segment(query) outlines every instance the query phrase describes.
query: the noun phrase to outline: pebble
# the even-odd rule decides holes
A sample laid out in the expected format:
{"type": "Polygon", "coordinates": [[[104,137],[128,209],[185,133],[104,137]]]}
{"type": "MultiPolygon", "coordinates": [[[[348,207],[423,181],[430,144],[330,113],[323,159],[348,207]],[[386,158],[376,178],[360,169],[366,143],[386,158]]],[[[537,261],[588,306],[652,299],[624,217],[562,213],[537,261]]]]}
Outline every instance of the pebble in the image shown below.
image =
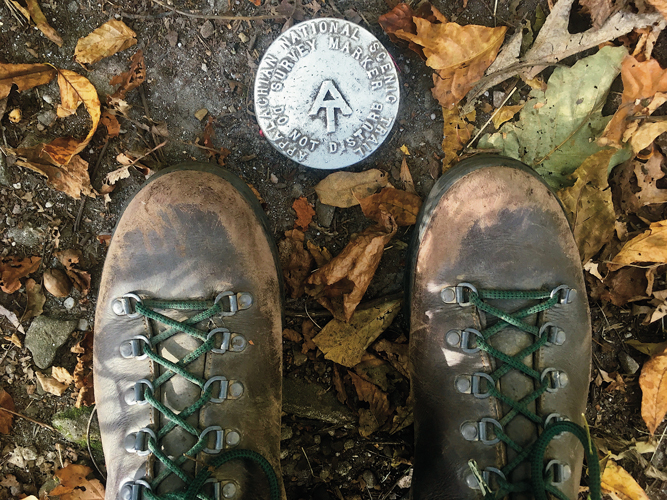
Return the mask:
{"type": "Polygon", "coordinates": [[[618,359],[621,366],[623,370],[626,374],[635,374],[640,368],[640,366],[636,360],[627,353],[625,351],[621,351],[618,355],[618,359]]]}
{"type": "Polygon", "coordinates": [[[330,227],[334,217],[335,213],[335,207],[330,205],[323,204],[318,200],[316,203],[316,210],[317,220],[320,226],[326,228],[330,227]]]}
{"type": "Polygon", "coordinates": [[[499,91],[493,91],[493,105],[496,109],[497,108],[501,107],[502,104],[506,96],[507,95],[503,92],[499,91]]]}
{"type": "Polygon", "coordinates": [[[279,180],[277,176],[276,175],[272,173],[271,175],[270,173],[270,179],[271,183],[276,184],[277,184],[279,180]]]}
{"type": "Polygon", "coordinates": [[[210,20],[207,20],[200,28],[200,33],[202,37],[206,39],[213,35],[215,33],[215,29],[213,25],[210,20]]]}
{"type": "Polygon", "coordinates": [[[65,321],[47,317],[42,315],[34,319],[27,332],[25,338],[25,345],[32,353],[35,364],[41,369],[47,369],[54,361],[57,349],[61,346],[68,340],[70,333],[74,330],[77,325],[78,321],[74,320],[65,321]]]}
{"type": "Polygon", "coordinates": [[[68,11],[74,13],[78,11],[79,9],[78,3],[75,1],[73,1],[68,4],[68,11]]]}
{"type": "Polygon", "coordinates": [[[289,426],[284,426],[282,427],[281,428],[281,435],[280,439],[281,441],[291,439],[293,435],[293,429],[289,426]]]}
{"type": "Polygon", "coordinates": [[[297,183],[293,184],[290,190],[290,196],[293,198],[298,198],[302,196],[303,194],[303,187],[300,183],[297,183]]]}
{"type": "Polygon", "coordinates": [[[363,471],[361,476],[366,484],[367,488],[373,488],[377,484],[377,480],[375,474],[370,470],[367,470],[363,471]]]}
{"type": "Polygon", "coordinates": [[[71,310],[74,307],[75,303],[74,299],[72,297],[68,297],[64,302],[63,304],[64,306],[67,310],[71,310]]]}
{"type": "Polygon", "coordinates": [[[42,112],[37,115],[37,120],[43,125],[47,127],[53,124],[57,118],[55,111],[51,110],[47,110],[42,112]]]}
{"type": "Polygon", "coordinates": [[[436,118],[436,114],[434,113],[433,112],[430,116],[431,120],[435,120],[436,118]]]}
{"type": "Polygon", "coordinates": [[[54,206],[53,202],[49,201],[48,200],[45,204],[45,208],[50,208],[54,206]]]}
{"type": "Polygon", "coordinates": [[[344,448],[346,451],[350,449],[354,448],[355,444],[354,440],[350,439],[349,439],[344,442],[344,448]]]}
{"type": "Polygon", "coordinates": [[[77,330],[82,331],[87,331],[89,328],[89,322],[87,319],[83,318],[79,319],[77,329],[77,330]]]}
{"type": "Polygon", "coordinates": [[[300,352],[294,352],[294,365],[297,366],[301,366],[305,364],[308,360],[308,357],[304,354],[300,352]]]}
{"type": "Polygon", "coordinates": [[[404,489],[409,489],[411,486],[412,480],[413,470],[411,467],[407,473],[399,479],[397,483],[396,483],[399,488],[404,489]]]}
{"type": "Polygon", "coordinates": [[[344,461],[344,462],[339,463],[337,468],[336,471],[339,475],[344,476],[345,476],[351,471],[352,467],[349,463],[344,461]]]}
{"type": "Polygon", "coordinates": [[[313,438],[314,443],[317,445],[321,444],[321,436],[319,435],[314,435],[313,438]]]}
{"type": "MultiPolygon", "coordinates": [[[[44,230],[34,228],[28,225],[22,228],[11,228],[6,233],[6,237],[10,238],[20,245],[29,246],[37,246],[42,244],[46,238],[46,234],[44,230]]],[[[20,209],[17,213],[14,209],[12,213],[16,214],[20,213],[20,209]]]]}

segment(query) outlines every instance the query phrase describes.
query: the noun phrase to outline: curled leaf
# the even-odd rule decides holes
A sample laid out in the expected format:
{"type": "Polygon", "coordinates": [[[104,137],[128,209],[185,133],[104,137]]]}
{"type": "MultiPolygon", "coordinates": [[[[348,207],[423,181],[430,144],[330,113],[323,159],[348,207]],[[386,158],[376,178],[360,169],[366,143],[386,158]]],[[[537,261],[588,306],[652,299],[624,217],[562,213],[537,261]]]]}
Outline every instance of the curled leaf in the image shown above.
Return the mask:
{"type": "MultiPolygon", "coordinates": [[[[9,434],[11,430],[13,419],[13,415],[0,409],[0,434],[9,434]]],[[[5,408],[12,411],[15,411],[15,406],[12,397],[4,389],[0,387],[0,408],[5,408]]]]}
{"type": "Polygon", "coordinates": [[[498,110],[499,111],[493,115],[492,121],[495,128],[499,129],[502,124],[510,120],[522,109],[525,104],[517,104],[519,105],[508,106],[504,106],[498,110]]]}
{"type": "Polygon", "coordinates": [[[416,219],[422,203],[421,198],[415,194],[389,187],[387,187],[380,192],[360,200],[360,205],[364,215],[370,219],[380,222],[382,218],[382,213],[386,212],[392,215],[398,226],[408,226],[416,223],[416,219]]]}
{"type": "Polygon", "coordinates": [[[278,251],[284,279],[291,292],[292,298],[296,298],[302,295],[304,291],[304,281],[309,275],[313,260],[308,251],[304,248],[304,233],[296,229],[285,232],[286,238],[278,243],[278,251]]]}
{"type": "Polygon", "coordinates": [[[108,98],[110,102],[114,100],[123,100],[128,92],[136,88],[144,82],[146,78],[146,72],[145,63],[142,50],[138,50],[130,59],[131,63],[129,70],[113,77],[110,81],[110,85],[119,85],[115,92],[108,98]]]}
{"type": "Polygon", "coordinates": [[[348,208],[359,204],[359,200],[368,196],[374,193],[381,188],[387,186],[388,182],[387,175],[379,169],[372,169],[357,173],[351,172],[337,172],[329,175],[314,187],[321,203],[342,208],[348,208]]]}
{"type": "Polygon", "coordinates": [[[73,156],[70,160],[68,164],[60,166],[54,166],[50,157],[42,150],[41,145],[33,148],[19,148],[13,151],[17,154],[17,165],[30,169],[46,177],[47,184],[56,189],[76,199],[80,199],[81,195],[94,196],[94,192],[90,182],[88,171],[88,163],[78,155],[73,156]]]}
{"type": "Polygon", "coordinates": [[[13,84],[16,84],[19,92],[30,89],[34,87],[48,83],[56,76],[57,72],[53,67],[43,64],[4,64],[0,63],[0,100],[8,96],[13,84]]]}
{"type": "Polygon", "coordinates": [[[295,223],[295,227],[305,231],[308,227],[311,222],[315,212],[311,205],[305,197],[300,197],[295,200],[292,207],[296,213],[297,217],[295,223]]]}
{"type": "Polygon", "coordinates": [[[55,29],[50,26],[47,21],[45,16],[41,10],[40,6],[37,0],[26,0],[27,9],[30,14],[30,16],[38,29],[50,40],[60,47],[63,45],[63,41],[55,29]]]}
{"type": "Polygon", "coordinates": [[[16,292],[21,286],[20,279],[37,270],[41,262],[41,258],[36,256],[23,258],[7,256],[9,257],[0,257],[0,289],[4,292],[10,294],[16,292]]]}
{"type": "Polygon", "coordinates": [[[655,222],[651,224],[648,230],[625,243],[620,252],[613,258],[612,263],[608,266],[611,270],[638,262],[667,263],[667,220],[655,222]]]}
{"type": "Polygon", "coordinates": [[[609,460],[601,478],[601,485],[602,489],[608,492],[615,493],[618,497],[630,500],[649,500],[649,497],[630,474],[612,460],[609,460]]]}
{"type": "Polygon", "coordinates": [[[642,368],[639,382],[642,392],[642,400],[641,411],[642,417],[652,435],[653,435],[667,413],[667,347],[660,352],[656,354],[647,361],[642,368]]]}
{"type": "Polygon", "coordinates": [[[68,276],[77,290],[84,296],[89,293],[91,285],[91,278],[90,273],[79,269],[78,266],[82,257],[81,251],[72,249],[68,249],[60,252],[56,252],[55,255],[65,268],[67,276],[68,276]]]}

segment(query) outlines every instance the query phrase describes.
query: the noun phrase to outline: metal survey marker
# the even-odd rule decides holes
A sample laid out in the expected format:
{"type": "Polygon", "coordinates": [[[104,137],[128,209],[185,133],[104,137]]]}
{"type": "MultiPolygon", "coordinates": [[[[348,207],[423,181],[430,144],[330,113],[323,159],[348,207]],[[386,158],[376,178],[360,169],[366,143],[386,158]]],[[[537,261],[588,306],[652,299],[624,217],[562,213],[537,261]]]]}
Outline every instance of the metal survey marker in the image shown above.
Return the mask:
{"type": "Polygon", "coordinates": [[[287,30],[269,46],[258,67],[254,89],[254,101],[256,117],[264,135],[277,150],[298,163],[318,169],[336,169],[353,165],[372,154],[387,137],[396,119],[400,100],[400,88],[396,68],[386,49],[370,32],[355,24],[341,19],[322,18],[302,22],[287,30]]]}

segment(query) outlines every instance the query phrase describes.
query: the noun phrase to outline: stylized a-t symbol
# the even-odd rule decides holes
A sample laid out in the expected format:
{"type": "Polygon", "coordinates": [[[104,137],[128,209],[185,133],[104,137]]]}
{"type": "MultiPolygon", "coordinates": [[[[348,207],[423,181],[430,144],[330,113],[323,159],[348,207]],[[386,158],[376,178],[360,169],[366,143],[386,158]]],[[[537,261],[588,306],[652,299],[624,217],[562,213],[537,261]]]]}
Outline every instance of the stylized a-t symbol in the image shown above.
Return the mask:
{"type": "Polygon", "coordinates": [[[309,114],[311,116],[316,115],[323,106],[326,110],[327,132],[335,132],[336,128],[335,119],[335,108],[339,109],[342,115],[347,116],[352,114],[352,110],[348,105],[334,84],[332,80],[324,80],[321,86],[309,114]],[[328,95],[331,98],[327,99],[328,95]]]}

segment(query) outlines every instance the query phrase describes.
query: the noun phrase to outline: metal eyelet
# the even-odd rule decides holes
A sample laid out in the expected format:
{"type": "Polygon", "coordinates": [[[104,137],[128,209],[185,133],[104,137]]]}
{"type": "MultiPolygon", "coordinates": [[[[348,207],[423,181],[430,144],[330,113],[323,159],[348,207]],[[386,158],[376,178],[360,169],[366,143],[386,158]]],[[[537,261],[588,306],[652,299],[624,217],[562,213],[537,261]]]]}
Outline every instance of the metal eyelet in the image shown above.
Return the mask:
{"type": "Polygon", "coordinates": [[[219,348],[212,348],[211,352],[223,354],[229,350],[229,346],[231,337],[231,333],[228,329],[224,328],[214,328],[209,332],[207,336],[207,340],[208,340],[217,334],[222,332],[223,338],[219,348]]]}
{"type": "Polygon", "coordinates": [[[133,482],[127,482],[122,485],[119,492],[119,496],[121,500],[140,500],[142,497],[142,493],[141,488],[145,488],[152,491],[150,484],[145,480],[137,480],[133,482]]]}
{"type": "Polygon", "coordinates": [[[119,316],[126,316],[130,319],[136,319],[142,315],[135,310],[135,304],[133,304],[131,299],[135,299],[136,303],[141,303],[142,301],[141,297],[134,293],[126,293],[121,297],[114,299],[112,303],[112,311],[119,316]]]}
{"type": "MultiPolygon", "coordinates": [[[[490,488],[489,484],[491,479],[491,473],[496,474],[504,480],[506,480],[506,477],[502,471],[496,468],[492,467],[488,467],[482,471],[482,478],[486,486],[490,488]]],[[[466,482],[469,488],[477,490],[481,490],[478,479],[471,472],[466,478],[466,482]]]]}
{"type": "Polygon", "coordinates": [[[207,447],[202,450],[208,454],[218,454],[223,449],[224,445],[224,432],[220,426],[210,426],[205,429],[202,432],[199,436],[199,439],[202,440],[208,433],[212,432],[216,432],[215,443],[215,448],[213,449],[207,447]]]}
{"type": "Polygon", "coordinates": [[[557,423],[562,422],[569,421],[570,419],[558,413],[551,413],[545,418],[543,427],[546,429],[553,423],[557,423]]]}
{"type": "Polygon", "coordinates": [[[138,456],[146,456],[152,453],[148,447],[149,437],[150,435],[157,444],[157,438],[155,432],[151,429],[146,427],[139,430],[136,434],[134,447],[135,451],[138,456]]]}
{"type": "Polygon", "coordinates": [[[559,346],[565,343],[566,337],[565,331],[550,321],[541,326],[538,336],[541,338],[543,334],[546,334],[547,341],[545,345],[548,346],[559,346]]]}
{"type": "Polygon", "coordinates": [[[461,426],[461,432],[464,438],[468,441],[479,441],[486,445],[492,445],[497,443],[501,440],[497,437],[488,440],[489,433],[487,424],[491,424],[501,431],[503,430],[502,425],[495,419],[484,417],[479,422],[471,421],[464,422],[461,426]]]}
{"type": "Polygon", "coordinates": [[[143,405],[149,403],[144,397],[144,393],[141,386],[143,384],[147,386],[153,394],[154,390],[154,387],[151,381],[147,379],[141,379],[136,382],[132,389],[126,393],[125,398],[126,403],[130,405],[143,405]]]}
{"type": "Polygon", "coordinates": [[[245,310],[251,307],[253,303],[253,298],[251,294],[247,292],[240,292],[235,294],[229,291],[225,291],[217,295],[213,303],[216,304],[224,298],[228,298],[229,310],[220,312],[222,316],[231,316],[240,310],[245,310]]]}
{"type": "Polygon", "coordinates": [[[558,294],[558,302],[561,304],[569,304],[573,302],[576,297],[577,293],[576,289],[568,287],[567,285],[559,285],[551,291],[550,298],[552,298],[558,294]]]}
{"type": "Polygon", "coordinates": [[[138,360],[142,360],[148,357],[144,352],[141,342],[144,342],[150,348],[152,347],[149,339],[145,336],[141,335],[137,335],[122,343],[119,348],[121,356],[126,359],[134,358],[138,360]]]}
{"type": "Polygon", "coordinates": [[[553,484],[561,484],[567,481],[571,476],[571,469],[569,465],[560,461],[556,460],[549,461],[544,470],[545,476],[549,475],[551,469],[553,468],[553,478],[551,482],[553,484]]]}
{"type": "Polygon", "coordinates": [[[243,395],[244,389],[243,384],[238,381],[232,381],[223,376],[214,376],[207,380],[202,389],[204,392],[216,381],[220,381],[221,384],[219,393],[217,397],[212,397],[209,401],[213,403],[220,403],[227,399],[238,399],[243,395]]]}
{"type": "Polygon", "coordinates": [[[468,346],[471,333],[478,337],[483,339],[483,335],[478,330],[471,328],[467,328],[461,332],[460,347],[462,351],[468,354],[472,354],[480,351],[480,347],[475,347],[473,348],[468,346]]]}
{"type": "Polygon", "coordinates": [[[458,303],[458,305],[464,307],[472,305],[466,296],[465,289],[469,290],[468,297],[470,292],[478,293],[478,292],[475,286],[469,283],[464,282],[452,287],[446,287],[441,290],[440,294],[441,300],[445,303],[458,303]]]}
{"type": "Polygon", "coordinates": [[[237,495],[238,491],[238,486],[235,482],[231,481],[227,481],[225,482],[219,481],[214,478],[210,478],[205,481],[204,485],[212,485],[212,494],[208,494],[213,500],[232,499],[237,495]]]}
{"type": "Polygon", "coordinates": [[[495,387],[495,382],[491,376],[485,373],[481,372],[477,372],[472,375],[471,380],[471,392],[475,397],[479,399],[483,399],[487,398],[491,396],[490,387],[495,387]],[[487,392],[483,393],[479,393],[480,386],[480,382],[482,378],[487,379],[489,385],[487,392]]]}
{"type": "Polygon", "coordinates": [[[542,373],[540,379],[543,382],[545,378],[549,378],[549,382],[548,386],[546,390],[549,392],[555,392],[559,389],[566,387],[568,384],[569,380],[566,372],[555,368],[546,368],[542,373]]]}

